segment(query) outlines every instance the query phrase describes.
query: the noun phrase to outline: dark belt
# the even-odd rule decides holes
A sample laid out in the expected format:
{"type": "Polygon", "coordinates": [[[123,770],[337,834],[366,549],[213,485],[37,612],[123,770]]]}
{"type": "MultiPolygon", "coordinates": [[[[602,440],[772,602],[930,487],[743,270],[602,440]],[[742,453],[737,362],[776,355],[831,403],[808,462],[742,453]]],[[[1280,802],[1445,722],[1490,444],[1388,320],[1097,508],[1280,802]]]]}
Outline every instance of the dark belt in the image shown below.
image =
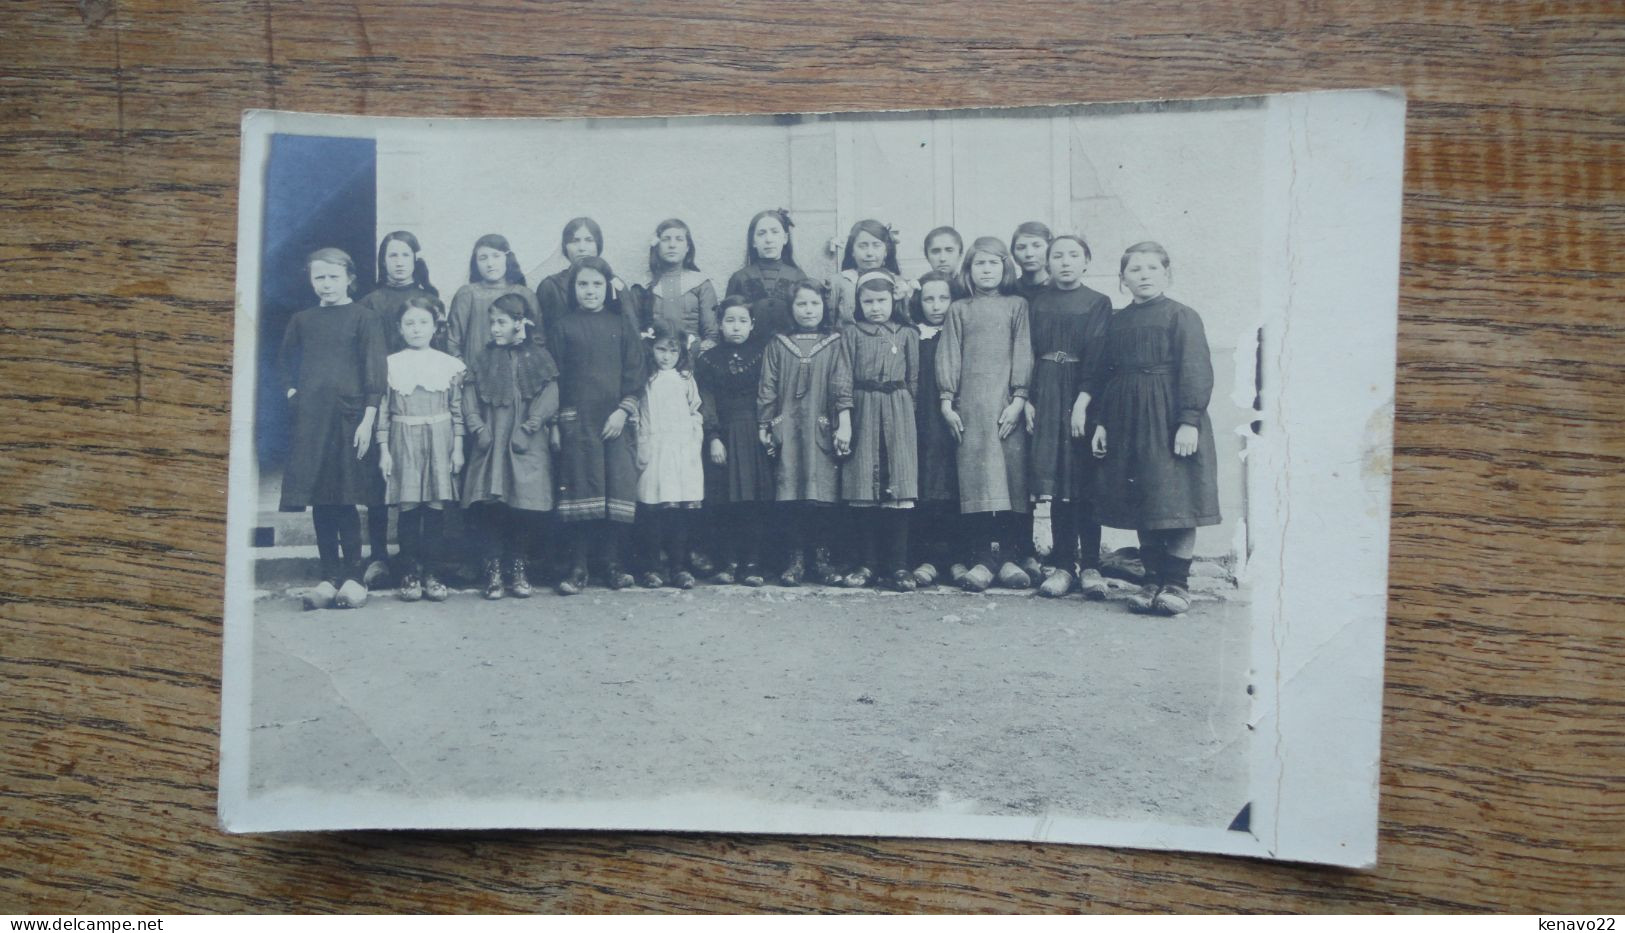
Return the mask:
{"type": "Polygon", "coordinates": [[[1055,352],[1044,354],[1037,358],[1040,360],[1061,363],[1072,363],[1081,362],[1080,358],[1074,356],[1064,351],[1055,351],[1055,352]]]}
{"type": "Polygon", "coordinates": [[[854,389],[861,391],[874,392],[890,394],[907,389],[904,381],[880,381],[861,379],[854,382],[854,389]]]}
{"type": "Polygon", "coordinates": [[[1121,366],[1114,369],[1114,373],[1119,375],[1134,374],[1159,375],[1171,374],[1175,371],[1173,365],[1163,364],[1159,365],[1141,367],[1121,366]]]}

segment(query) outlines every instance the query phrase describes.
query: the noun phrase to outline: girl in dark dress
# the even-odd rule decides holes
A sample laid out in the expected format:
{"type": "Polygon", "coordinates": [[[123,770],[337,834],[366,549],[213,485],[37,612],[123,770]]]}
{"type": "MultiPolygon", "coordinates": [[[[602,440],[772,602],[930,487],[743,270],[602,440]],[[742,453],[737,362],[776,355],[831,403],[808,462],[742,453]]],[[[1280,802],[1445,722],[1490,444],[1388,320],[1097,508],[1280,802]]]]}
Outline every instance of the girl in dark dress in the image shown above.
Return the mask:
{"type": "Polygon", "coordinates": [[[725,294],[743,296],[751,305],[756,326],[765,340],[781,333],[789,333],[795,330],[790,311],[793,290],[806,275],[795,265],[791,235],[793,224],[787,210],[775,209],[758,212],[748,225],[745,265],[731,276],[725,294]]]}
{"type": "MultiPolygon", "coordinates": [[[[538,304],[543,333],[551,334],[555,321],[569,309],[571,299],[568,292],[568,280],[574,263],[584,258],[601,257],[604,246],[604,236],[598,223],[590,217],[576,217],[565,223],[561,236],[561,251],[568,265],[565,269],[546,277],[537,285],[535,294],[538,304]]],[[[616,277],[610,284],[609,300],[619,301],[625,284],[616,277]]]]}
{"type": "MultiPolygon", "coordinates": [[[[387,234],[381,242],[377,260],[378,280],[375,288],[357,302],[371,314],[384,338],[389,354],[406,348],[396,324],[408,300],[414,298],[439,299],[439,291],[431,282],[418,239],[409,231],[399,230],[387,234]]],[[[436,322],[436,330],[429,347],[447,353],[447,314],[442,310],[436,322]]],[[[445,308],[437,300],[435,306],[445,308]]]]}
{"type": "Polygon", "coordinates": [[[1097,423],[1090,444],[1097,463],[1094,486],[1095,517],[1105,526],[1137,530],[1147,583],[1129,601],[1131,610],[1176,615],[1189,609],[1188,574],[1194,549],[1196,528],[1221,522],[1217,490],[1217,457],[1211,422],[1207,413],[1214,381],[1210,351],[1201,318],[1194,310],[1165,296],[1172,275],[1168,253],[1155,242],[1143,242],[1128,248],[1120,263],[1121,283],[1134,300],[1110,318],[1100,355],[1092,354],[1081,406],[1096,398],[1097,423]]]}
{"type": "MultiPolygon", "coordinates": [[[[963,239],[956,229],[950,226],[940,226],[933,229],[926,235],[923,246],[925,256],[933,271],[943,276],[953,289],[962,258],[964,247],[963,239]]],[[[923,276],[920,280],[922,284],[925,280],[923,276]]]]}
{"type": "Polygon", "coordinates": [[[1081,283],[1090,259],[1090,250],[1082,237],[1063,235],[1051,240],[1049,257],[1050,286],[1038,292],[1032,300],[1030,319],[1035,364],[1031,395],[1030,493],[1040,502],[1048,502],[1053,545],[1048,573],[1039,589],[1041,595],[1055,598],[1069,593],[1075,581],[1087,599],[1104,599],[1108,590],[1099,572],[1100,526],[1090,518],[1087,508],[1090,459],[1083,446],[1088,407],[1076,404],[1083,386],[1081,376],[1084,358],[1100,340],[1113,310],[1109,298],[1081,283]]]}
{"type": "Polygon", "coordinates": [[[721,343],[699,354],[695,367],[705,420],[706,512],[724,562],[713,582],[758,587],[766,583],[761,568],[761,541],[767,525],[767,507],[776,497],[772,465],[757,435],[757,407],[764,343],[756,332],[750,304],[741,296],[732,295],[722,300],[719,311],[721,343]]]}
{"type": "Polygon", "coordinates": [[[379,478],[376,461],[369,461],[379,401],[385,389],[385,358],[373,352],[375,341],[369,337],[365,313],[351,298],[356,279],[352,258],[341,250],[326,247],[311,254],[305,266],[320,305],[296,313],[289,323],[282,342],[279,365],[293,417],[289,457],[282,481],[280,507],[284,512],[311,508],[323,580],[304,598],[308,608],[353,607],[365,603],[366,591],[362,583],[360,522],[356,506],[371,501],[379,478]]]}
{"type": "MultiPolygon", "coordinates": [[[[956,299],[965,295],[959,293],[959,264],[965,257],[965,237],[959,236],[957,229],[943,226],[925,234],[925,261],[931,264],[931,271],[938,273],[947,284],[947,293],[956,299]]],[[[920,276],[920,284],[925,283],[925,276],[920,276]]]]}
{"type": "Polygon", "coordinates": [[[627,528],[635,519],[639,476],[635,452],[638,402],[645,383],[645,351],[634,319],[609,295],[614,275],[608,263],[595,256],[576,261],[566,282],[569,296],[568,309],[556,319],[549,343],[560,369],[559,451],[557,463],[560,491],[556,516],[566,527],[572,565],[557,587],[560,595],[574,595],[586,585],[590,544],[598,541],[609,587],[619,590],[635,582],[621,564],[627,528]]]}
{"type": "Polygon", "coordinates": [[[936,357],[942,327],[952,300],[949,276],[935,269],[921,276],[913,312],[919,337],[920,372],[916,397],[917,458],[919,470],[917,511],[913,519],[913,536],[917,549],[914,577],[917,586],[931,586],[945,573],[957,573],[956,585],[968,569],[964,564],[955,564],[959,494],[956,460],[957,444],[940,412],[940,389],[937,376],[936,357]]]}
{"type": "Polygon", "coordinates": [[[1029,304],[1035,296],[1048,282],[1047,263],[1047,252],[1054,235],[1048,226],[1038,221],[1027,221],[1018,226],[1010,241],[1010,253],[1020,271],[1020,277],[1016,286],[1016,294],[1028,300],[1029,304]]]}
{"type": "Polygon", "coordinates": [[[859,319],[843,328],[842,349],[849,361],[853,387],[851,453],[841,469],[841,497],[851,509],[848,525],[856,531],[862,545],[860,563],[843,581],[850,587],[866,587],[876,576],[892,589],[902,592],[914,591],[918,583],[907,567],[909,522],[918,494],[915,404],[919,371],[919,339],[902,304],[894,298],[895,279],[885,270],[873,270],[858,278],[855,293],[859,319]]]}
{"type": "MultiPolygon", "coordinates": [[[[428,270],[420,255],[421,249],[418,239],[409,231],[399,230],[387,234],[380,243],[377,261],[378,279],[376,287],[357,302],[365,314],[369,337],[376,345],[371,353],[393,354],[406,348],[398,326],[401,313],[410,299],[427,299],[438,309],[435,332],[429,346],[440,352],[447,352],[447,317],[437,289],[431,284],[428,270]]],[[[367,534],[370,545],[370,561],[362,581],[370,588],[388,575],[388,508],[384,503],[384,488],[381,481],[376,486],[376,497],[367,502],[367,534]]]]}

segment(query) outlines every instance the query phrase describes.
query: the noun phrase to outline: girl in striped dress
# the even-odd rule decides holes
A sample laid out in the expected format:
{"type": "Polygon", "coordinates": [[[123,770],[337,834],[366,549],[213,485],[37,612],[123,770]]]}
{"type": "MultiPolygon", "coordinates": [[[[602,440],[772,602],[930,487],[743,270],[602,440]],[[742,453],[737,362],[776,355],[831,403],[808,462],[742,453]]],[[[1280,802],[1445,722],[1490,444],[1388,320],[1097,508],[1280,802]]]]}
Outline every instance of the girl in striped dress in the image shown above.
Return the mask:
{"type": "Polygon", "coordinates": [[[460,360],[431,346],[443,308],[433,296],[409,297],[397,317],[397,331],[406,348],[387,357],[387,395],[378,415],[377,434],[381,471],[386,483],[386,503],[397,508],[398,563],[402,566],[397,592],[400,599],[442,601],[449,593],[437,576],[435,564],[441,557],[445,509],[458,499],[456,476],[464,466],[464,425],[462,409],[462,385],[466,367],[460,360]]]}
{"type": "Polygon", "coordinates": [[[830,292],[839,324],[843,327],[861,319],[856,298],[856,286],[859,278],[873,271],[889,271],[897,284],[902,281],[897,255],[897,245],[895,237],[887,225],[876,219],[865,219],[853,225],[844,246],[840,272],[830,281],[830,292]]]}

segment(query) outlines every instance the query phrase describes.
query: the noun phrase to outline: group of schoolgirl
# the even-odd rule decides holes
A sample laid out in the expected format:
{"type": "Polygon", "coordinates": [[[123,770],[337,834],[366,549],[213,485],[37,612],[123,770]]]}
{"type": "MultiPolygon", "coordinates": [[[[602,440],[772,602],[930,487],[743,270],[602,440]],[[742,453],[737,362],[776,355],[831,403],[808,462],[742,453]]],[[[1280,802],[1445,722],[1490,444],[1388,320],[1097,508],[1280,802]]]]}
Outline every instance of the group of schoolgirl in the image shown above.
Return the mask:
{"type": "Polygon", "coordinates": [[[505,238],[488,234],[474,244],[468,282],[443,306],[411,233],[391,232],[380,245],[378,287],[356,302],[354,263],[339,249],[317,250],[306,265],[319,305],[296,314],[287,328],[281,363],[294,420],[281,506],[312,511],[324,579],[305,598],[309,607],[356,606],[386,570],[388,507],[396,508],[400,599],[447,599],[437,568],[447,509],[462,506],[479,545],[485,597],[531,596],[528,558],[539,545],[563,596],[582,592],[591,566],[606,587],[694,587],[697,573],[721,584],[885,586],[902,592],[947,581],[971,591],[1037,586],[1044,596],[1106,597],[1099,566],[1101,525],[1138,531],[1147,578],[1129,608],[1167,614],[1186,612],[1195,527],[1218,523],[1216,457],[1207,407],[1214,375],[1200,316],[1167,296],[1172,263],[1156,242],[1132,245],[1119,262],[1125,309],[1081,283],[1091,258],[1086,241],[1025,222],[1009,241],[981,236],[967,248],[952,227],[932,230],[923,243],[931,271],[910,282],[898,272],[896,232],[878,220],[859,221],[845,241],[839,273],[826,283],[796,267],[788,212],[768,209],[750,219],[744,261],[721,298],[696,263],[693,236],[681,219],[662,221],[650,242],[648,284],[627,286],[602,258],[604,234],[590,217],[567,222],[561,242],[569,267],[530,289],[505,238]],[[1048,502],[1054,543],[1046,565],[1032,552],[1034,502],[1048,502]],[[362,562],[359,504],[366,506],[371,563],[362,562]],[[629,554],[629,529],[638,533],[639,554],[629,554]]]}

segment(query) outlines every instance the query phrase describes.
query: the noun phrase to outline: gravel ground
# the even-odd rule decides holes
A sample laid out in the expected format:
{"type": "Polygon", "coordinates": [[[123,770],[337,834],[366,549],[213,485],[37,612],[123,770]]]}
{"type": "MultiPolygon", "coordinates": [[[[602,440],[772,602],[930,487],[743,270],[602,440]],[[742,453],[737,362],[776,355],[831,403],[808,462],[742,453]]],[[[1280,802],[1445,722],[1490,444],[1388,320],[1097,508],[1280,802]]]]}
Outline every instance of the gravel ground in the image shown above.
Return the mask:
{"type": "Polygon", "coordinates": [[[642,799],[692,791],[847,810],[1015,815],[1059,814],[1224,828],[1247,799],[1248,610],[1243,592],[1206,578],[1196,582],[1206,595],[1180,620],[1131,615],[1122,603],[1123,584],[1104,605],[1003,591],[972,595],[944,589],[905,595],[863,591],[727,587],[554,596],[486,602],[465,591],[443,604],[404,604],[381,592],[360,610],[304,612],[293,590],[263,595],[256,605],[250,794],[286,788],[575,800],[642,799]]]}

